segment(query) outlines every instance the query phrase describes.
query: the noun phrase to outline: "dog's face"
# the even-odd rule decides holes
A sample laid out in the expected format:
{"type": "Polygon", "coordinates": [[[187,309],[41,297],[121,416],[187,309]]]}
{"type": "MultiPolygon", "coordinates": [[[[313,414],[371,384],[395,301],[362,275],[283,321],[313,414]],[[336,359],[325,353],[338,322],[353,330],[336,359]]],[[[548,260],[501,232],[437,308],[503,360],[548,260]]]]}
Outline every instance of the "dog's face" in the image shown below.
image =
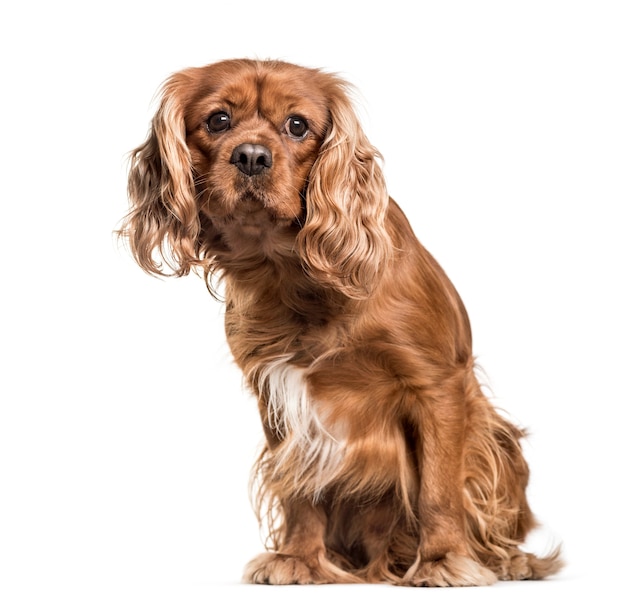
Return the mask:
{"type": "Polygon", "coordinates": [[[194,170],[199,208],[221,229],[236,228],[248,236],[266,234],[274,227],[304,222],[304,193],[308,176],[315,161],[329,124],[329,88],[325,75],[301,67],[278,63],[270,68],[236,62],[225,62],[218,65],[186,71],[182,77],[186,82],[180,85],[188,99],[184,103],[188,145],[194,170]]]}
{"type": "Polygon", "coordinates": [[[361,296],[369,291],[391,247],[384,225],[388,199],[377,152],[364,135],[351,102],[348,84],[331,74],[282,62],[245,60],[225,61],[176,73],[163,85],[161,102],[147,140],[132,153],[128,190],[133,206],[124,227],[136,259],[147,272],[164,273],[159,257],[180,276],[195,266],[203,267],[206,276],[238,268],[253,270],[265,259],[290,259],[295,268],[303,267],[313,279],[350,296],[361,296]]]}

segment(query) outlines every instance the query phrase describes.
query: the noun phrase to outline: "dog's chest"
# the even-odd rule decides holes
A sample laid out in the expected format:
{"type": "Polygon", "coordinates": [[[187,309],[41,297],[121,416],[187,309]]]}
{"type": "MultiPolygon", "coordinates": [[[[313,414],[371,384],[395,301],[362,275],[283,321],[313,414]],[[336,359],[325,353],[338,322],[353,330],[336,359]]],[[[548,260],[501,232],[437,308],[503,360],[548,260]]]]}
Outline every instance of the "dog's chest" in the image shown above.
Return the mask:
{"type": "Polygon", "coordinates": [[[344,459],[346,444],[346,429],[329,423],[324,418],[322,407],[310,395],[306,379],[306,369],[295,366],[284,358],[267,365],[260,376],[260,390],[266,395],[269,425],[281,440],[277,455],[278,468],[293,470],[315,484],[315,490],[320,491],[336,476],[344,459]]]}
{"type": "Polygon", "coordinates": [[[343,314],[343,304],[332,299],[334,295],[314,289],[300,279],[289,278],[280,274],[268,273],[263,280],[263,288],[259,287],[258,281],[251,280],[246,283],[234,283],[227,294],[225,325],[229,345],[236,361],[249,378],[251,368],[259,369],[259,365],[267,365],[275,371],[276,365],[271,361],[284,360],[287,353],[291,362],[301,366],[310,365],[313,361],[341,344],[347,327],[343,314]]]}

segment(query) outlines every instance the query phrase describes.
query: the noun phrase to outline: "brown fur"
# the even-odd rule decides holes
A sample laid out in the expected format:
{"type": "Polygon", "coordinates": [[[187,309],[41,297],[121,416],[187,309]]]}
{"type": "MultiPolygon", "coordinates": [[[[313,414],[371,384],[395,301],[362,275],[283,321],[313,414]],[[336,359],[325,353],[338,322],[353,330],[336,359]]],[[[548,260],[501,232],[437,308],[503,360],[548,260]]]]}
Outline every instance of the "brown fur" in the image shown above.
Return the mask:
{"type": "Polygon", "coordinates": [[[227,337],[235,359],[256,395],[267,442],[254,470],[257,512],[268,524],[270,551],[254,559],[246,568],[245,580],[261,583],[391,582],[408,585],[455,586],[488,584],[498,579],[538,579],[554,573],[561,567],[558,550],[543,559],[523,552],[519,546],[535,523],[524,494],[529,474],[519,443],[523,433],[497,413],[482,392],[475,375],[469,322],[462,302],[442,269],[419,243],[399,207],[387,195],[377,153],[363,133],[351,105],[346,84],[333,75],[280,62],[234,60],[176,73],[166,82],[148,140],[132,154],[129,185],[132,207],[120,232],[128,240],[137,262],[149,273],[182,275],[200,267],[213,293],[215,278],[224,282],[227,337]],[[233,164],[231,155],[238,144],[257,143],[271,151],[272,164],[250,176],[233,164]],[[230,121],[225,130],[211,131],[206,119],[216,112],[226,112],[230,121]],[[308,132],[295,138],[287,126],[290,115],[306,119],[308,132]]]}

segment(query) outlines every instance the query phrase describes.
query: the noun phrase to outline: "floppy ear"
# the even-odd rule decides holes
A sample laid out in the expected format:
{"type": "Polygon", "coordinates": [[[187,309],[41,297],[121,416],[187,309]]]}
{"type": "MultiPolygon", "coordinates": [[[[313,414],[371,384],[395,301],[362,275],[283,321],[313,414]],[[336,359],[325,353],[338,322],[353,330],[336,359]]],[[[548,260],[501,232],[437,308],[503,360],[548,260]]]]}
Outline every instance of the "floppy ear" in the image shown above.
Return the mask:
{"type": "Polygon", "coordinates": [[[128,240],[133,255],[138,263],[145,271],[153,274],[182,276],[188,274],[192,266],[198,262],[197,247],[200,225],[195,197],[194,180],[190,154],[185,138],[186,134],[182,103],[180,93],[185,76],[179,72],[163,85],[160,106],[155,115],[146,141],[131,153],[128,186],[131,208],[117,234],[128,240]],[[170,268],[171,272],[164,271],[163,264],[170,268]]]}
{"type": "Polygon", "coordinates": [[[311,170],[307,190],[307,219],[298,237],[301,254],[310,274],[317,279],[353,298],[366,297],[373,287],[379,273],[391,251],[391,242],[385,228],[385,221],[389,200],[379,162],[380,154],[370,143],[363,132],[342,81],[335,80],[330,99],[330,124],[318,157],[311,170]]]}

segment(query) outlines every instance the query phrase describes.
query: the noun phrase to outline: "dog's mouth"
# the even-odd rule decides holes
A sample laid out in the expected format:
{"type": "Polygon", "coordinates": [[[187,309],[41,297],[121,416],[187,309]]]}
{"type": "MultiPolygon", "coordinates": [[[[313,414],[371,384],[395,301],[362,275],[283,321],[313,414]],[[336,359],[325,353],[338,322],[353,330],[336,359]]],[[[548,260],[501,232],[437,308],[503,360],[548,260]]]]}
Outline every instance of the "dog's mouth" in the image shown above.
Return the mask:
{"type": "Polygon", "coordinates": [[[255,239],[279,230],[291,229],[293,227],[300,228],[303,222],[299,208],[295,213],[284,205],[277,204],[268,195],[260,195],[256,192],[246,191],[236,198],[228,212],[219,214],[209,213],[210,218],[215,226],[229,233],[235,233],[255,239]]]}
{"type": "Polygon", "coordinates": [[[218,181],[213,173],[203,179],[198,176],[197,185],[202,211],[218,229],[223,229],[231,233],[239,233],[244,235],[259,234],[263,231],[270,232],[301,229],[306,219],[306,184],[300,184],[300,192],[295,184],[285,185],[280,179],[276,182],[277,176],[264,172],[257,175],[245,175],[239,171],[229,174],[227,170],[218,181]]]}
{"type": "Polygon", "coordinates": [[[250,183],[241,188],[234,203],[232,211],[229,215],[232,221],[245,226],[257,225],[282,227],[293,224],[302,227],[306,217],[306,194],[304,190],[290,200],[286,199],[282,196],[273,192],[271,187],[265,187],[259,184],[250,183]]]}

